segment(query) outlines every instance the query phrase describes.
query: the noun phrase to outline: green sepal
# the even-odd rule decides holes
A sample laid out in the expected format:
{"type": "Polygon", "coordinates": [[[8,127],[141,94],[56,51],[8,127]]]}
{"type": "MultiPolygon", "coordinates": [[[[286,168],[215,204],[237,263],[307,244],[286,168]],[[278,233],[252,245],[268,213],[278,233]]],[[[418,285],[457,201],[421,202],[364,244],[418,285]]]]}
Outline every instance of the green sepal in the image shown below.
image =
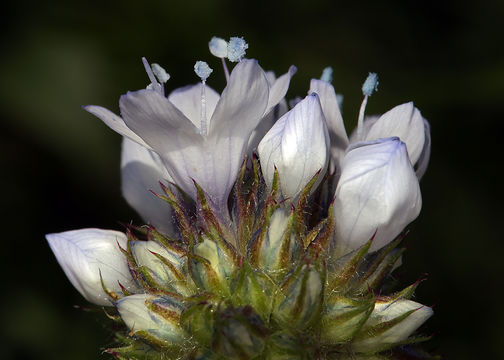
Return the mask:
{"type": "Polygon", "coordinates": [[[307,229],[306,208],[311,191],[313,187],[317,181],[322,170],[318,170],[316,173],[305,186],[301,192],[297,201],[294,213],[296,218],[294,230],[299,238],[304,242],[305,233],[307,229]]]}
{"type": "Polygon", "coordinates": [[[264,357],[265,360],[310,360],[313,358],[307,349],[308,347],[290,334],[284,331],[280,331],[271,335],[268,341],[264,357]]]}
{"type": "Polygon", "coordinates": [[[189,254],[190,270],[191,276],[195,284],[205,291],[210,291],[225,297],[229,296],[230,292],[229,285],[230,280],[237,267],[234,260],[230,258],[226,252],[220,247],[218,243],[211,239],[204,236],[202,241],[194,246],[193,253],[189,254]]]}
{"type": "Polygon", "coordinates": [[[121,347],[111,348],[106,349],[105,352],[111,355],[115,358],[119,360],[161,360],[162,356],[159,351],[151,346],[140,340],[129,339],[129,344],[121,347]]]}
{"type": "Polygon", "coordinates": [[[367,254],[374,238],[374,235],[370,240],[358,249],[339,259],[333,264],[331,264],[329,273],[328,284],[326,290],[326,294],[329,294],[335,291],[339,293],[344,293],[350,288],[350,281],[367,254]]]}
{"type": "Polygon", "coordinates": [[[391,329],[406,319],[412,314],[419,309],[412,309],[388,321],[381,322],[375,325],[371,326],[363,326],[360,330],[355,336],[352,340],[357,342],[371,338],[376,337],[391,329]]]}
{"type": "Polygon", "coordinates": [[[204,190],[199,185],[196,181],[192,180],[196,188],[199,207],[199,211],[208,231],[207,236],[212,238],[227,255],[231,259],[238,265],[239,260],[238,253],[232,243],[236,243],[235,237],[227,226],[223,224],[219,221],[206,197],[204,190]]]}
{"type": "Polygon", "coordinates": [[[306,236],[305,241],[305,247],[309,246],[317,252],[317,254],[322,254],[326,259],[328,255],[328,248],[333,235],[334,235],[335,224],[333,212],[333,208],[334,202],[332,202],[329,207],[328,212],[328,217],[320,221],[314,229],[317,232],[312,231],[306,236]]]}
{"type": "Polygon", "coordinates": [[[272,314],[275,321],[285,328],[290,329],[306,329],[319,319],[322,310],[325,279],[325,267],[306,259],[303,263],[299,264],[296,268],[286,279],[282,285],[275,298],[274,309],[272,314]]]}
{"type": "Polygon", "coordinates": [[[101,286],[103,290],[111,300],[116,301],[120,299],[122,297],[118,295],[118,294],[111,290],[107,288],[104,282],[101,272],[101,270],[99,270],[99,273],[101,286]]]}
{"type": "Polygon", "coordinates": [[[381,249],[371,254],[367,254],[365,261],[362,262],[358,270],[359,274],[352,285],[358,292],[362,292],[379,289],[384,279],[388,276],[403,253],[405,249],[398,247],[407,233],[403,233],[394,240],[381,249]]]}
{"type": "Polygon", "coordinates": [[[194,338],[200,346],[210,347],[214,329],[214,313],[217,306],[211,302],[204,301],[196,303],[184,310],[180,318],[180,323],[184,330],[194,338]]]}
{"type": "Polygon", "coordinates": [[[212,341],[212,351],[217,354],[229,359],[252,359],[262,353],[269,335],[269,331],[259,316],[251,306],[237,307],[230,306],[223,308],[218,308],[214,316],[215,325],[214,334],[212,341]]]}
{"type": "Polygon", "coordinates": [[[375,300],[373,296],[368,296],[361,298],[353,299],[339,295],[336,293],[326,300],[320,323],[320,334],[321,340],[324,344],[333,345],[345,343],[352,339],[355,334],[359,331],[374,309],[375,300]]]}
{"type": "Polygon", "coordinates": [[[170,251],[179,255],[183,255],[187,252],[186,250],[186,246],[181,246],[184,245],[180,243],[180,241],[170,238],[163,234],[158,231],[154,226],[150,225],[146,225],[147,229],[147,239],[155,242],[164,247],[170,251]]]}
{"type": "Polygon", "coordinates": [[[252,161],[253,166],[251,175],[248,179],[246,178],[247,170],[246,172],[247,157],[245,156],[235,187],[236,200],[237,216],[236,215],[238,246],[240,254],[245,255],[249,241],[252,235],[258,201],[257,197],[259,186],[259,169],[258,160],[254,157],[252,161]]]}
{"type": "Polygon", "coordinates": [[[272,280],[267,276],[265,274],[251,268],[251,266],[246,262],[244,262],[231,283],[231,300],[234,306],[240,306],[251,305],[255,311],[262,319],[265,323],[269,322],[269,318],[272,310],[273,295],[275,291],[276,286],[272,280]]]}
{"type": "Polygon", "coordinates": [[[279,208],[279,205],[270,194],[264,205],[263,209],[255,227],[254,232],[248,244],[247,255],[249,260],[255,267],[259,267],[259,260],[261,253],[261,249],[269,230],[269,227],[271,222],[271,218],[276,210],[279,208]]]}
{"type": "Polygon", "coordinates": [[[174,211],[177,221],[182,239],[186,244],[190,244],[195,242],[195,235],[192,228],[191,221],[185,212],[181,205],[182,203],[172,190],[161,182],[160,181],[160,185],[166,196],[154,194],[171,205],[174,211]]]}

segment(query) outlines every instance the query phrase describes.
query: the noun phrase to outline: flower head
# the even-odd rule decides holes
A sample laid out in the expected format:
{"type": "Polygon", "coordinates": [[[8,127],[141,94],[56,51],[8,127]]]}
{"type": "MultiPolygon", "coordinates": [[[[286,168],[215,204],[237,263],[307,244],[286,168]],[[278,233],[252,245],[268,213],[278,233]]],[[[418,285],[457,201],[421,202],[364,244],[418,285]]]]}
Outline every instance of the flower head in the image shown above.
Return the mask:
{"type": "Polygon", "coordinates": [[[403,104],[378,117],[365,117],[366,102],[377,85],[377,75],[371,73],[363,86],[364,98],[356,131],[349,137],[346,132],[337,95],[331,83],[333,70],[326,67],[320,80],[311,80],[308,97],[293,101],[290,111],[284,98],[296,67],[278,77],[262,70],[257,61],[244,58],[248,43],[235,36],[228,41],[213,37],[208,48],[223,64],[227,85],[220,94],[207,85],[212,70],[206,62],[197,60],[193,69],[202,82],[173,90],[165,97],[165,86],[170,77],[161,66],[143,61],[150,83],[147,88],[122,95],[119,101],[121,116],[99,106],[84,107],[124,137],[121,165],[123,195],[148,225],[138,227],[130,224],[122,231],[86,229],[46,235],[49,245],[73,286],[90,302],[107,308],[107,314],[120,322],[116,346],[105,351],[119,359],[270,359],[347,358],[350,353],[353,359],[390,358],[411,350],[406,346],[419,340],[409,336],[433,314],[431,309],[410,300],[417,283],[389,296],[377,296],[402,255],[400,232],[419,215],[421,204],[419,180],[426,168],[430,153],[429,125],[412,103],[403,104]],[[229,74],[226,60],[237,63],[229,74]]]}

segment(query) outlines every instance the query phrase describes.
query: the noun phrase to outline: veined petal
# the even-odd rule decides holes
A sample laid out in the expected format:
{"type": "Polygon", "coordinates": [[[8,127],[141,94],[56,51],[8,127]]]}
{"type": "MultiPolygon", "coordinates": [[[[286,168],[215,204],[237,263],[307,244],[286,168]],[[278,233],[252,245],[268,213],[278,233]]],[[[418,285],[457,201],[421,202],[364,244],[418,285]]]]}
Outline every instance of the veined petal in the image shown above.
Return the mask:
{"type": "Polygon", "coordinates": [[[394,239],[403,229],[407,225],[417,217],[421,208],[421,196],[418,181],[409,160],[406,145],[397,138],[390,138],[367,143],[358,143],[351,145],[343,161],[341,177],[336,188],[334,210],[336,225],[336,247],[338,252],[343,255],[363,245],[376,233],[370,252],[379,249],[394,239]]]}
{"type": "Polygon", "coordinates": [[[381,323],[390,321],[411,312],[408,316],[391,328],[376,336],[372,336],[365,339],[353,342],[352,346],[355,351],[360,352],[372,352],[380,349],[387,345],[390,345],[404,341],[429,318],[434,314],[431,308],[410,300],[401,299],[391,302],[382,301],[378,300],[373,311],[361,330],[362,331],[377,325],[381,323]]]}
{"type": "Polygon", "coordinates": [[[195,142],[202,139],[198,132],[198,128],[176,107],[166,98],[156,92],[148,90],[138,90],[140,91],[130,92],[120,97],[120,105],[121,113],[127,126],[139,136],[157,152],[161,153],[166,149],[170,149],[170,139],[183,137],[185,140],[195,142]]]}
{"type": "Polygon", "coordinates": [[[125,137],[126,137],[143,146],[150,149],[150,146],[146,144],[144,140],[141,138],[129,128],[126,125],[123,119],[115,114],[109,110],[100,106],[89,105],[82,107],[87,111],[99,118],[108,126],[113,130],[125,137]]]}
{"type": "Polygon", "coordinates": [[[327,82],[322,80],[312,79],[310,85],[309,93],[316,93],[319,97],[322,108],[327,124],[330,140],[330,148],[331,158],[335,167],[339,167],[344,156],[346,148],[348,147],[349,142],[335,92],[333,86],[327,82]]]}
{"type": "Polygon", "coordinates": [[[212,115],[219,100],[220,96],[217,92],[208,86],[201,83],[195,85],[191,85],[176,89],[168,95],[168,100],[174,105],[200,130],[201,124],[201,115],[202,93],[202,87],[205,86],[206,119],[211,119],[212,115]]]}
{"type": "Polygon", "coordinates": [[[159,181],[173,181],[158,155],[144,147],[132,141],[127,138],[123,138],[122,148],[121,165],[122,192],[129,205],[135,209],[145,221],[155,226],[158,230],[167,234],[173,234],[172,211],[170,205],[160,199],[150,192],[151,189],[156,192],[160,191],[159,181]]]}
{"type": "Polygon", "coordinates": [[[203,149],[206,139],[198,133],[198,128],[179,110],[167,99],[155,92],[146,90],[135,91],[121,97],[120,104],[122,114],[127,125],[144,139],[153,149],[159,155],[175,183],[195,199],[196,195],[191,177],[199,180],[201,176],[194,176],[200,173],[207,174],[206,169],[201,166],[208,159],[203,149]]]}
{"type": "Polygon", "coordinates": [[[199,161],[201,165],[196,171],[191,167],[188,172],[202,187],[210,196],[217,207],[225,211],[228,196],[233,186],[244,156],[251,133],[262,118],[268,101],[268,84],[264,72],[255,60],[243,60],[234,67],[227,86],[224,90],[213,114],[210,124],[209,134],[205,139],[204,150],[199,155],[199,161]]]}
{"type": "Polygon", "coordinates": [[[130,273],[126,259],[120,250],[119,246],[126,248],[127,239],[125,234],[117,231],[96,229],[91,228],[52,234],[47,234],[46,238],[59,263],[67,276],[76,289],[89,301],[101,306],[111,306],[110,298],[105,294],[101,284],[100,273],[107,288],[117,293],[121,293],[120,283],[129,290],[135,292],[138,288],[130,273]]]}
{"type": "Polygon", "coordinates": [[[265,112],[269,97],[269,89],[267,80],[263,70],[258,64],[256,60],[242,60],[236,65],[231,74],[228,84],[222,93],[221,97],[212,116],[209,137],[214,138],[235,137],[248,140],[252,131],[257,125],[265,112]]]}
{"type": "Polygon", "coordinates": [[[278,170],[283,197],[295,198],[319,169],[325,171],[328,161],[328,144],[329,140],[326,124],[317,94],[313,94],[308,96],[276,122],[260,143],[258,147],[258,151],[261,162],[261,168],[267,185],[271,187],[275,166],[278,170]]]}
{"type": "Polygon", "coordinates": [[[288,90],[291,78],[297,72],[297,68],[292,65],[289,69],[287,73],[284,74],[277,79],[272,82],[270,87],[269,94],[268,104],[265,113],[266,114],[274,108],[285,96],[288,90]]]}
{"type": "Polygon", "coordinates": [[[406,144],[411,162],[414,165],[418,160],[424,147],[425,139],[425,131],[424,120],[419,110],[414,105],[412,101],[395,107],[384,114],[373,124],[367,130],[358,141],[370,141],[382,138],[397,136],[406,144]]]}

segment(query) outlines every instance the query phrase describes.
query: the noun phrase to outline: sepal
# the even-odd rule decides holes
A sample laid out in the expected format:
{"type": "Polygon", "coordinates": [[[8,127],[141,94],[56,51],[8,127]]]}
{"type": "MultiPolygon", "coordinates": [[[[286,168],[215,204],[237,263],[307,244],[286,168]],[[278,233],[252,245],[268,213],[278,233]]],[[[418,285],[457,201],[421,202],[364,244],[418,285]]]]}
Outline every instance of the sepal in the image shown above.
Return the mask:
{"type": "Polygon", "coordinates": [[[272,308],[273,295],[277,289],[275,284],[270,278],[260,271],[252,269],[248,263],[244,262],[233,280],[231,287],[231,300],[235,306],[242,306],[251,305],[255,311],[265,323],[268,323],[272,308]]]}
{"type": "Polygon", "coordinates": [[[303,263],[299,264],[293,272],[289,274],[275,297],[275,303],[272,315],[274,320],[283,326],[287,328],[306,329],[319,319],[323,303],[323,294],[326,274],[324,266],[307,258],[303,263]]]}
{"type": "Polygon", "coordinates": [[[202,241],[194,246],[193,254],[190,254],[190,267],[191,275],[196,285],[205,291],[210,291],[225,296],[229,296],[230,292],[229,285],[230,279],[236,269],[236,265],[233,259],[214,241],[203,234],[202,241]]]}
{"type": "Polygon", "coordinates": [[[263,352],[269,332],[259,315],[255,313],[251,306],[237,307],[230,306],[223,309],[218,309],[215,315],[215,330],[212,345],[212,350],[217,354],[222,356],[226,359],[251,359],[263,352]]]}
{"type": "Polygon", "coordinates": [[[354,299],[342,296],[335,293],[325,302],[324,311],[321,318],[321,328],[320,333],[322,342],[329,345],[334,345],[346,343],[357,333],[373,311],[375,300],[373,296],[368,296],[354,299]]]}
{"type": "Polygon", "coordinates": [[[120,299],[116,304],[117,309],[125,323],[131,331],[132,335],[145,340],[161,348],[179,346],[184,343],[186,336],[184,330],[180,327],[179,322],[183,307],[182,303],[177,299],[166,296],[153,296],[145,294],[137,294],[120,299]]]}
{"type": "MultiPolygon", "coordinates": [[[[377,300],[373,311],[364,325],[356,335],[353,341],[352,346],[356,352],[365,353],[373,353],[380,352],[399,345],[410,343],[408,337],[430,317],[433,313],[432,309],[423,305],[410,300],[400,299],[390,301],[391,300],[377,300]]],[[[411,339],[412,343],[417,340],[411,339]]]]}

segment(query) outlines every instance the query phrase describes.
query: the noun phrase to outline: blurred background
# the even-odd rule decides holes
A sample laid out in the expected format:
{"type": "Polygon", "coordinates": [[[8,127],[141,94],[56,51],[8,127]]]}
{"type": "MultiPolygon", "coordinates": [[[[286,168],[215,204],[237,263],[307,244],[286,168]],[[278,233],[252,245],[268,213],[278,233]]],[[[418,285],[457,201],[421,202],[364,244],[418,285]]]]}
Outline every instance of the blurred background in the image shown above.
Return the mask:
{"type": "Polygon", "coordinates": [[[140,221],[120,195],[120,137],[100,121],[81,109],[81,105],[98,104],[117,112],[120,94],[145,87],[149,83],[140,60],[142,56],[163,65],[171,75],[169,89],[196,82],[192,64],[203,59],[216,69],[208,84],[221,91],[225,82],[218,60],[209,54],[207,44],[212,36],[244,36],[249,44],[248,57],[259,59],[262,68],[282,74],[294,63],[298,68],[287,97],[307,94],[310,78],[320,76],[324,67],[333,66],[334,88],[344,96],[343,113],[348,130],[355,125],[362,94],[360,88],[369,71],[380,74],[379,91],[370,98],[367,114],[382,113],[398,104],[413,100],[431,124],[433,146],[429,170],[422,181],[424,207],[409,236],[411,244],[397,277],[404,286],[427,274],[417,293],[417,301],[434,306],[435,314],[422,331],[435,336],[425,347],[447,359],[498,359],[504,334],[504,313],[502,305],[503,267],[502,207],[501,144],[504,133],[504,51],[502,47],[504,3],[424,0],[368,1],[293,0],[288,2],[223,0],[203,1],[50,1],[23,0],[11,3],[0,15],[0,147],[3,293],[0,299],[1,359],[108,359],[101,351],[112,341],[101,312],[89,312],[72,305],[87,306],[85,300],[74,290],[57,263],[44,238],[45,233],[88,227],[121,229],[119,222],[140,221]]]}

